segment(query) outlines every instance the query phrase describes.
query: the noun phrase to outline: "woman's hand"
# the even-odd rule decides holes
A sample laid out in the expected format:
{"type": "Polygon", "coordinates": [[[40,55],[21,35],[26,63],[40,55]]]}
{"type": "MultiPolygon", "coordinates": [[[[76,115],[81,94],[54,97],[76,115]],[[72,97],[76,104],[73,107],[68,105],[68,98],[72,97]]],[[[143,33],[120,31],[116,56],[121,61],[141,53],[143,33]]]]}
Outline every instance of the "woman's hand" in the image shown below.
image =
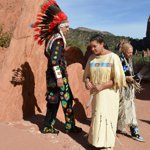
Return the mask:
{"type": "Polygon", "coordinates": [[[58,78],[57,81],[57,85],[58,87],[62,87],[64,84],[63,79],[62,78],[58,78]]]}
{"type": "Polygon", "coordinates": [[[133,80],[133,76],[126,76],[126,81],[130,83],[133,82],[134,78],[133,80]]]}
{"type": "Polygon", "coordinates": [[[102,84],[101,84],[94,86],[94,89],[92,89],[98,92],[102,91],[104,88],[102,84]]]}
{"type": "Polygon", "coordinates": [[[103,90],[112,88],[113,86],[113,81],[111,80],[105,83],[99,84],[95,86],[94,86],[93,90],[96,90],[94,91],[99,92],[103,90]]]}
{"type": "Polygon", "coordinates": [[[86,79],[85,83],[86,89],[91,90],[93,88],[93,84],[91,83],[89,79],[86,79]]]}

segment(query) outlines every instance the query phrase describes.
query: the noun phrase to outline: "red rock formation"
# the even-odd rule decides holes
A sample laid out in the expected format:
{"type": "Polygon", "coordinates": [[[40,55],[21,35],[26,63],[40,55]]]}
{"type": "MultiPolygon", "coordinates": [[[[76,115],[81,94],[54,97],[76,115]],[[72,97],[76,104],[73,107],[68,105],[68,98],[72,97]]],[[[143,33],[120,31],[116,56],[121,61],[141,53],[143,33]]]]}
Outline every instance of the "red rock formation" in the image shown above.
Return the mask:
{"type": "MultiPolygon", "coordinates": [[[[35,21],[36,15],[39,10],[40,6],[44,0],[36,0],[32,1],[28,0],[17,1],[13,0],[9,1],[2,1],[6,4],[0,6],[8,9],[7,6],[10,6],[10,4],[21,5],[14,10],[14,17],[18,18],[18,21],[14,21],[13,25],[16,25],[10,45],[5,55],[5,59],[3,61],[0,71],[1,76],[0,93],[0,120],[19,120],[23,118],[29,117],[33,115],[41,112],[45,115],[45,93],[46,91],[45,72],[47,64],[47,61],[43,53],[43,47],[39,47],[33,40],[33,31],[29,26],[35,21]],[[21,12],[19,14],[15,12],[19,12],[17,11],[21,12]],[[21,8],[23,9],[20,11],[21,8]],[[19,4],[16,3],[19,2],[19,4]]],[[[68,67],[69,79],[75,98],[79,99],[79,103],[81,103],[83,108],[88,97],[88,93],[85,89],[84,84],[82,81],[82,77],[83,71],[81,65],[73,64],[68,67]]],[[[74,58],[72,63],[77,62],[82,63],[82,59],[83,54],[77,48],[75,51],[71,52],[72,56],[78,56],[75,58],[74,58]],[[78,60],[77,57],[81,57],[78,60]]],[[[58,114],[60,119],[64,118],[61,112],[62,108],[58,114]]],[[[11,7],[12,13],[14,9],[11,7]]],[[[8,19],[10,16],[8,13],[8,19]]],[[[5,23],[4,19],[3,21],[4,25],[5,23]]],[[[79,118],[83,120],[83,117],[79,118]]],[[[7,27],[10,28],[10,26],[7,27]]]]}
{"type": "Polygon", "coordinates": [[[84,57],[82,51],[77,47],[67,47],[65,52],[65,56],[67,63],[67,65],[69,65],[73,63],[79,63],[83,65],[84,61],[84,57]]]}
{"type": "Polygon", "coordinates": [[[148,19],[147,26],[146,37],[150,39],[150,15],[148,19]]]}
{"type": "Polygon", "coordinates": [[[4,61],[6,51],[8,50],[5,48],[0,47],[0,69],[1,69],[3,61],[4,61]]]}
{"type": "Polygon", "coordinates": [[[17,22],[22,12],[24,7],[23,8],[24,0],[0,0],[0,25],[4,26],[3,27],[4,32],[6,31],[10,31],[12,32],[15,28],[17,24],[17,22]]]}
{"type": "Polygon", "coordinates": [[[147,46],[150,50],[150,16],[149,16],[147,24],[147,28],[146,35],[147,46]]]}
{"type": "Polygon", "coordinates": [[[90,109],[86,109],[85,107],[90,95],[89,96],[89,91],[87,91],[83,82],[83,76],[84,70],[82,69],[82,65],[78,63],[74,63],[74,64],[69,65],[67,69],[69,77],[69,81],[75,100],[75,104],[74,106],[75,110],[75,114],[76,118],[80,121],[86,118],[84,117],[86,116],[90,117],[91,113],[90,115],[90,109]]]}
{"type": "Polygon", "coordinates": [[[42,47],[37,46],[33,40],[33,31],[29,26],[34,20],[36,14],[37,14],[40,4],[43,2],[39,0],[32,1],[28,0],[24,0],[23,4],[23,9],[18,20],[17,25],[14,31],[12,40],[11,41],[9,49],[5,55],[5,59],[2,65],[2,69],[0,71],[1,76],[0,93],[1,97],[0,98],[0,120],[17,120],[35,114],[36,110],[43,111],[45,107],[44,101],[45,81],[45,74],[46,60],[43,54],[42,47]]]}

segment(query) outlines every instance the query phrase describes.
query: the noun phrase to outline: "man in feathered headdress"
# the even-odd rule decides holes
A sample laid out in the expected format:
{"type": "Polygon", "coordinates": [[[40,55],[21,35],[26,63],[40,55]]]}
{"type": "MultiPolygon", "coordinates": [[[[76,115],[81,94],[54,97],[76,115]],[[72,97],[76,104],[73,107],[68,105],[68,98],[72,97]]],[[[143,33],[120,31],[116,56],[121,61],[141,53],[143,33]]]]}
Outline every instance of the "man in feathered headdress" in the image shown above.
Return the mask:
{"type": "Polygon", "coordinates": [[[47,111],[45,119],[44,127],[42,131],[44,133],[51,133],[58,134],[59,132],[54,126],[58,109],[60,101],[61,101],[63,109],[65,116],[65,129],[66,133],[72,132],[77,133],[82,131],[82,129],[78,127],[75,126],[75,122],[72,105],[73,101],[73,96],[69,85],[68,82],[66,71],[66,64],[63,53],[64,53],[64,49],[66,46],[66,41],[64,35],[68,32],[69,28],[69,23],[67,19],[67,17],[64,12],[63,13],[57,4],[55,0],[49,0],[42,6],[41,11],[37,16],[37,22],[34,23],[32,27],[36,29],[34,30],[39,33],[34,36],[36,41],[37,39],[40,46],[44,41],[45,43],[45,54],[48,59],[48,64],[46,73],[47,89],[46,99],[47,101],[47,111]]]}

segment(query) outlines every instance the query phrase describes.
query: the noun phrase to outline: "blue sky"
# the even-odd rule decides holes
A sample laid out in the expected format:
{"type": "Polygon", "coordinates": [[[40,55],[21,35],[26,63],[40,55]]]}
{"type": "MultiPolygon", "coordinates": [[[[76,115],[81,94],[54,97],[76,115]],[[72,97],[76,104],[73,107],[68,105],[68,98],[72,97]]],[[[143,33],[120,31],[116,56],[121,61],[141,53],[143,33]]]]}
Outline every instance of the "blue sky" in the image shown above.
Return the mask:
{"type": "Polygon", "coordinates": [[[147,24],[147,20],[150,14],[150,0],[56,0],[59,5],[64,12],[68,15],[70,23],[70,27],[73,28],[81,27],[85,27],[97,30],[110,32],[116,35],[129,36],[135,38],[141,38],[145,37],[146,30],[147,24]]]}

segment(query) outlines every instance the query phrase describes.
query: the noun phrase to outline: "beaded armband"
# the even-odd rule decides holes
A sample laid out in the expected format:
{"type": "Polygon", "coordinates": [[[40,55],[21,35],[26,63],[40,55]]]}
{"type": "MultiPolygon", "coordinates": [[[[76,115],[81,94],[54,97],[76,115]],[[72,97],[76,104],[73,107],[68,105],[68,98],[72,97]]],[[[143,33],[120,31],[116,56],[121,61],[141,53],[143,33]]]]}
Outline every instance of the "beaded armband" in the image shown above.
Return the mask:
{"type": "Polygon", "coordinates": [[[61,75],[60,67],[58,66],[54,66],[53,68],[55,75],[56,78],[59,79],[57,78],[62,78],[62,73],[61,75]]]}

